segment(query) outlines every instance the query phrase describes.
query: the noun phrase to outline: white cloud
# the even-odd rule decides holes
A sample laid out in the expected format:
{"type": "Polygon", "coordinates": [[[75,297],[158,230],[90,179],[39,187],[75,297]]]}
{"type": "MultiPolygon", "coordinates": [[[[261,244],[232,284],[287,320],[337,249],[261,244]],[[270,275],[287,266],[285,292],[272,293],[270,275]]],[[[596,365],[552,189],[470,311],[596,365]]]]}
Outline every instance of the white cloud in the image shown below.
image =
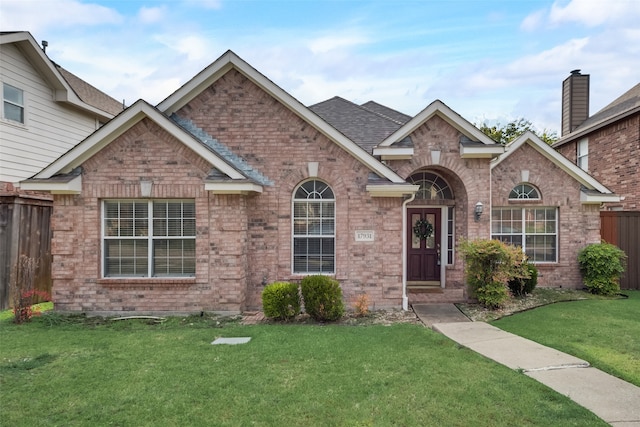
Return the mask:
{"type": "Polygon", "coordinates": [[[522,30],[530,32],[538,30],[543,25],[546,15],[546,10],[539,10],[532,13],[526,17],[522,22],[520,26],[522,30]]]}
{"type": "Polygon", "coordinates": [[[551,8],[549,15],[550,21],[555,24],[560,24],[568,22],[578,22],[590,27],[601,25],[604,23],[611,23],[624,22],[637,24],[640,19],[640,3],[636,0],[612,0],[606,1],[584,0],[572,0],[564,6],[560,5],[558,1],[554,2],[551,8]]]}
{"type": "Polygon", "coordinates": [[[163,5],[162,7],[141,7],[138,13],[138,17],[141,22],[145,24],[150,24],[159,22],[163,20],[166,16],[166,9],[163,5]]]}
{"type": "Polygon", "coordinates": [[[189,5],[200,7],[207,9],[214,9],[214,10],[223,8],[222,7],[222,0],[184,0],[185,3],[189,5]]]}
{"type": "Polygon", "coordinates": [[[364,36],[355,34],[355,35],[338,35],[324,36],[313,39],[308,43],[309,48],[313,54],[324,54],[332,51],[345,49],[364,44],[368,41],[364,36]]]}
{"type": "Polygon", "coordinates": [[[33,33],[43,32],[48,29],[53,28],[84,26],[92,26],[102,24],[115,24],[123,22],[123,17],[114,9],[91,3],[83,3],[73,0],[44,1],[22,0],[1,0],[0,5],[0,27],[5,31],[28,30],[33,33]]]}

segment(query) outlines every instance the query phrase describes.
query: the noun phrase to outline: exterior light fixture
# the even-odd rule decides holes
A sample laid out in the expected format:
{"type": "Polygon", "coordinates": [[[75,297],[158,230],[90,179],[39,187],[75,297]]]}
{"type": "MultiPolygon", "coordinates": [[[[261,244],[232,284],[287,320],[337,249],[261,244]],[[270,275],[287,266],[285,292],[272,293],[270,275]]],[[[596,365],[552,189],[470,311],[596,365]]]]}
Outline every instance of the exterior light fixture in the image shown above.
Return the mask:
{"type": "Polygon", "coordinates": [[[476,202],[474,213],[475,221],[479,221],[480,218],[483,212],[483,204],[480,202],[476,202]]]}

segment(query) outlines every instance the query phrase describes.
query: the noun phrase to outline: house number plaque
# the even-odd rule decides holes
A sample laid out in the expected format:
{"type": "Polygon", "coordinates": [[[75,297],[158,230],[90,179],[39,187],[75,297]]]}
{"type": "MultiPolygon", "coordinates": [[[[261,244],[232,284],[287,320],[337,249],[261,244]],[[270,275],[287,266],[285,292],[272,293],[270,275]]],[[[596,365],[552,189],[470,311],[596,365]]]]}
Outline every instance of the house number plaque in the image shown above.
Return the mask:
{"type": "Polygon", "coordinates": [[[373,230],[356,230],[355,233],[355,241],[360,242],[371,242],[375,240],[375,234],[373,230]]]}

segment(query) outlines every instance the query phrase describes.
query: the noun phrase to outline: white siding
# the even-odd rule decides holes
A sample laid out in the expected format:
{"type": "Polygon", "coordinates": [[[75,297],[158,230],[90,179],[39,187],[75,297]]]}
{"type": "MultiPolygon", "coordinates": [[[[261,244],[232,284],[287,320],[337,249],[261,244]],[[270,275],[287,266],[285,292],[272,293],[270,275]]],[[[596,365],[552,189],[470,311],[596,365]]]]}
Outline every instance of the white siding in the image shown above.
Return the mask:
{"type": "MultiPolygon", "coordinates": [[[[0,80],[24,91],[25,115],[25,125],[3,119],[0,113],[0,181],[16,182],[31,177],[59,157],[94,131],[97,126],[97,118],[75,109],[68,105],[53,100],[53,90],[15,45],[11,44],[1,45],[0,80]]],[[[0,112],[3,107],[0,103],[0,112]]]]}

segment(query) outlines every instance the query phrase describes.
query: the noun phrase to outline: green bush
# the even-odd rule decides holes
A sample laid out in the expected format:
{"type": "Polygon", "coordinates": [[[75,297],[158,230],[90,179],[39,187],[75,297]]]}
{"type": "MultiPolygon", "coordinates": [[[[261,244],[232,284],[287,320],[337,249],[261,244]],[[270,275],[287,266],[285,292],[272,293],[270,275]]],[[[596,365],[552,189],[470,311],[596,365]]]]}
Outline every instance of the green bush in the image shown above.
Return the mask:
{"type": "Polygon", "coordinates": [[[509,292],[506,283],[514,278],[523,278],[528,277],[521,265],[524,259],[522,252],[519,248],[509,245],[497,240],[480,239],[473,241],[465,241],[461,243],[460,248],[465,260],[465,272],[470,291],[478,300],[480,304],[492,309],[502,307],[509,298],[509,292]]]}
{"type": "Polygon", "coordinates": [[[614,245],[603,242],[602,243],[589,245],[580,250],[578,254],[578,260],[580,268],[585,284],[591,293],[602,295],[615,295],[619,290],[619,280],[625,269],[627,256],[623,251],[614,245]]]}
{"type": "Polygon", "coordinates": [[[290,320],[300,313],[301,304],[298,284],[286,282],[275,282],[266,286],[262,293],[262,298],[263,310],[266,317],[278,320],[290,320]]]}
{"type": "Polygon", "coordinates": [[[301,282],[301,291],[304,302],[305,310],[312,318],[318,321],[334,321],[340,319],[344,313],[344,303],[342,299],[342,291],[338,281],[327,276],[316,275],[306,276],[301,282]]]}
{"type": "Polygon", "coordinates": [[[521,264],[523,271],[520,277],[515,277],[508,281],[508,286],[514,296],[520,297],[531,293],[537,285],[538,271],[535,265],[526,261],[521,264]]]}

